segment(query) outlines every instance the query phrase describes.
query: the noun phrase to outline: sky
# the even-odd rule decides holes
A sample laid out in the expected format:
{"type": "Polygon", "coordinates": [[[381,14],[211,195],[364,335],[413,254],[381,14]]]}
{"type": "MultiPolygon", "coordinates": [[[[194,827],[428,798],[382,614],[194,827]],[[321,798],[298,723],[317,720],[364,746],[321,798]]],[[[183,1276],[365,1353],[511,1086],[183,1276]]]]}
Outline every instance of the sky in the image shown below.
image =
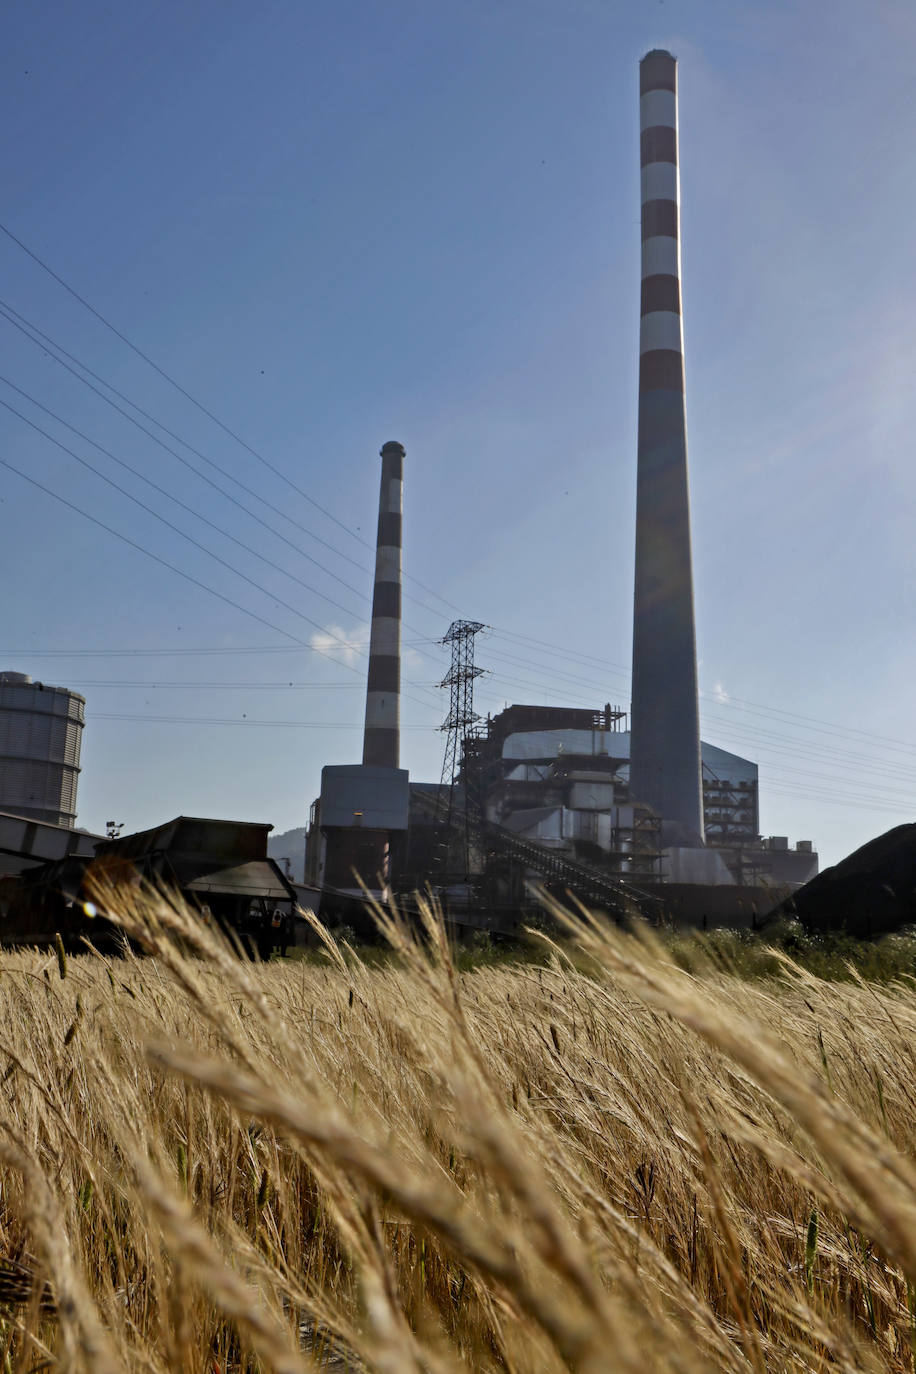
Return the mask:
{"type": "Polygon", "coordinates": [[[78,822],[97,832],[112,818],[134,831],[183,813],[268,821],[281,830],[305,823],[325,763],[359,762],[381,443],[406,444],[403,764],[417,780],[440,776],[447,658],[439,642],[453,618],[481,620],[479,711],[516,701],[628,707],[632,622],[639,301],[638,58],[655,46],[679,57],[684,323],[702,737],[759,762],[762,832],[814,840],[826,865],[916,811],[914,458],[916,115],[916,9],[906,0],[348,0],[31,3],[9,0],[0,63],[0,496],[0,570],[5,586],[0,667],[78,689],[87,698],[78,822]]]}

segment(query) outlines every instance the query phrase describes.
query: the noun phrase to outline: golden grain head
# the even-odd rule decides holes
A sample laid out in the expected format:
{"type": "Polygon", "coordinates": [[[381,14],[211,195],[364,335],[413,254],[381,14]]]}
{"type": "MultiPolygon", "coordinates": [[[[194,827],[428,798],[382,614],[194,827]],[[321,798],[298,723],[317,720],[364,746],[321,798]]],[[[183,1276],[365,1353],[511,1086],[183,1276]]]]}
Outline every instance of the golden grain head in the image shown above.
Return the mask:
{"type": "Polygon", "coordinates": [[[916,1004],[911,983],[828,982],[774,957],[767,976],[746,981],[698,948],[678,961],[649,937],[624,934],[585,912],[552,911],[562,936],[542,938],[544,958],[460,972],[436,909],[425,903],[416,924],[395,913],[377,913],[396,955],[368,962],[317,926],[312,958],[253,965],[163,894],[106,889],[96,899],[132,939],[122,955],[4,952],[0,963],[0,1370],[134,1371],[236,1374],[314,1369],[400,1371],[685,1371],[913,1371],[916,1342],[916,1004]]]}

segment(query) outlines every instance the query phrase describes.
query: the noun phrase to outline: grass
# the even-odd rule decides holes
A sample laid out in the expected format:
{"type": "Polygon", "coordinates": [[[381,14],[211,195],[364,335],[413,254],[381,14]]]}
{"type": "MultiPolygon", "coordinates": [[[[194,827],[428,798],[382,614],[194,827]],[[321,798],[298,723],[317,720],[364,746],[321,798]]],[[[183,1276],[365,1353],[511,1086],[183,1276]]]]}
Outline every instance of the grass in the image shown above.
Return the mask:
{"type": "Polygon", "coordinates": [[[840,932],[807,933],[798,922],[786,920],[772,925],[760,933],[722,929],[705,935],[683,934],[672,937],[669,946],[672,957],[684,968],[705,967],[711,960],[723,969],[746,978],[778,977],[786,967],[784,957],[823,980],[843,982],[862,978],[871,982],[886,983],[916,977],[916,932],[908,928],[873,941],[860,940],[840,932]]]}
{"type": "MultiPolygon", "coordinates": [[[[778,978],[786,976],[785,954],[798,966],[827,981],[854,981],[857,977],[883,983],[916,977],[916,932],[911,927],[869,942],[838,932],[808,932],[795,920],[783,920],[760,931],[724,928],[707,932],[659,931],[669,957],[685,969],[715,967],[743,978],[778,978]]],[[[524,963],[547,966],[556,944],[546,945],[536,930],[519,939],[493,938],[484,931],[476,931],[453,951],[455,967],[465,972],[493,966],[514,966],[524,963]]],[[[355,947],[358,960],[371,967],[389,966],[397,958],[386,943],[357,943],[349,926],[331,931],[336,942],[355,947]]],[[[578,964],[580,960],[576,942],[557,931],[556,923],[541,919],[538,930],[559,934],[563,954],[578,964]]],[[[290,957],[316,963],[326,960],[322,948],[304,947],[291,951],[290,957]]]]}
{"type": "Polygon", "coordinates": [[[389,921],[394,958],[371,967],[325,936],[326,962],[241,963],[177,906],[138,892],[100,896],[147,953],[143,958],[10,952],[0,958],[0,1370],[289,1372],[316,1368],[443,1373],[447,1371],[913,1371],[916,1276],[916,1005],[910,981],[826,980],[776,954],[774,970],[740,978],[716,944],[667,947],[567,915],[563,947],[545,945],[545,961],[458,969],[431,913],[424,938],[389,921]]]}

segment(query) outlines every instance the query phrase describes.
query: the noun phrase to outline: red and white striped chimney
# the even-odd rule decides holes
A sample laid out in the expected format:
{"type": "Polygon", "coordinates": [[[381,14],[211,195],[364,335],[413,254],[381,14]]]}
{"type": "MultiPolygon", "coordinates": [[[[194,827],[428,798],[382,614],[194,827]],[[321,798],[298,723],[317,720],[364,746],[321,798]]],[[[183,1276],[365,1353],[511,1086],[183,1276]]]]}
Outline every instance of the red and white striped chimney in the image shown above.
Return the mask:
{"type": "Polygon", "coordinates": [[[662,844],[692,847],[703,843],[704,831],[689,503],[683,340],[680,279],[677,61],[668,51],[652,50],[640,62],[642,249],[636,532],[630,790],[632,799],[651,805],[662,818],[662,844]]]}
{"type": "Polygon", "coordinates": [[[382,462],[375,575],[370,642],[363,756],[362,764],[399,768],[400,647],[403,477],[404,446],[391,440],[380,451],[382,462]]]}

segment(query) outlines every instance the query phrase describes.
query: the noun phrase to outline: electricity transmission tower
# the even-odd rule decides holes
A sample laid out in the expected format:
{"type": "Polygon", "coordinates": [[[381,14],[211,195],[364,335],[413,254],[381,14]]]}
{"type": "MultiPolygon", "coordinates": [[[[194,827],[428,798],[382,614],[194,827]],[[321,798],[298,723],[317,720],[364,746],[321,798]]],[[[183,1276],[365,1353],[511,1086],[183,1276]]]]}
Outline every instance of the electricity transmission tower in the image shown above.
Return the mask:
{"type": "MultiPolygon", "coordinates": [[[[473,706],[473,682],[485,672],[473,662],[475,636],[487,627],[481,622],[460,620],[452,623],[441,643],[451,646],[452,660],[450,669],[439,686],[450,690],[449,714],[439,729],[446,734],[446,745],[440,787],[440,799],[447,790],[447,800],[443,809],[440,801],[440,815],[444,809],[444,852],[446,868],[451,853],[452,829],[456,784],[464,742],[472,728],[480,719],[473,706]]],[[[470,805],[467,772],[466,767],[464,794],[464,843],[463,868],[466,876],[469,866],[470,836],[470,805]]]]}

